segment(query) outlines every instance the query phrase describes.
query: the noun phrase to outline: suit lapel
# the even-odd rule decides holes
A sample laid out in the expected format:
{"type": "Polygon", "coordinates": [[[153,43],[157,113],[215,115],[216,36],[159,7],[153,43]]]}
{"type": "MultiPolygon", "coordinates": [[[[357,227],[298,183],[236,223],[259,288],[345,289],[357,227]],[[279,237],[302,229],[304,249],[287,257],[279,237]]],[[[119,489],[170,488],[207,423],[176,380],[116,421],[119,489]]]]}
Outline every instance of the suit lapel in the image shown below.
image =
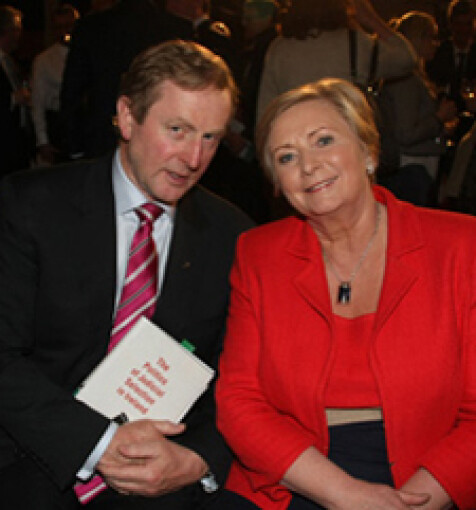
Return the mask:
{"type": "Polygon", "coordinates": [[[175,336],[181,328],[182,322],[188,319],[184,316],[190,308],[194,297],[194,280],[196,258],[195,254],[204,241],[201,233],[206,226],[200,211],[196,206],[194,198],[195,191],[191,190],[181,201],[177,209],[172,240],[161,293],[158,301],[154,319],[162,327],[175,336]]]}
{"type": "Polygon", "coordinates": [[[101,338],[109,339],[109,333],[112,322],[114,303],[116,275],[116,234],[110,158],[92,163],[85,171],[86,177],[83,188],[79,190],[73,198],[73,202],[79,212],[76,227],[77,235],[75,243],[75,258],[80,286],[83,295],[82,299],[88,302],[92,330],[96,336],[98,331],[102,332],[101,338]]]}

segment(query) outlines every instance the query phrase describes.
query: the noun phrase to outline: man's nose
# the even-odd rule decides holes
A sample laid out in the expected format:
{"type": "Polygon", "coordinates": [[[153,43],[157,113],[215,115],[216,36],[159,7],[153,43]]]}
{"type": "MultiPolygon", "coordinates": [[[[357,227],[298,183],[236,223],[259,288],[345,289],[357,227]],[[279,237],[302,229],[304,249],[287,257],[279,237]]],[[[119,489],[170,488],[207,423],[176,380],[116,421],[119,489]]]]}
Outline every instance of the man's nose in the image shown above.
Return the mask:
{"type": "Polygon", "coordinates": [[[202,141],[199,139],[189,140],[184,150],[183,157],[184,162],[185,162],[190,170],[197,170],[200,164],[202,152],[202,141]]]}

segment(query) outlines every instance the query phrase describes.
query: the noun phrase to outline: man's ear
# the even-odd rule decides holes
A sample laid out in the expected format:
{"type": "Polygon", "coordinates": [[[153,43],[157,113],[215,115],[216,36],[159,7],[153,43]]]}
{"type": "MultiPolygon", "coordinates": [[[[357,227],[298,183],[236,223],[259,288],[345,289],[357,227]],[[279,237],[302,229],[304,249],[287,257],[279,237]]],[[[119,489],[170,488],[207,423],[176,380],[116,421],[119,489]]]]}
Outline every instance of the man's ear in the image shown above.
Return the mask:
{"type": "Polygon", "coordinates": [[[120,96],[117,101],[116,105],[117,119],[117,126],[120,132],[121,136],[124,140],[129,141],[131,136],[132,127],[134,120],[131,110],[130,105],[130,99],[126,96],[120,96]]]}

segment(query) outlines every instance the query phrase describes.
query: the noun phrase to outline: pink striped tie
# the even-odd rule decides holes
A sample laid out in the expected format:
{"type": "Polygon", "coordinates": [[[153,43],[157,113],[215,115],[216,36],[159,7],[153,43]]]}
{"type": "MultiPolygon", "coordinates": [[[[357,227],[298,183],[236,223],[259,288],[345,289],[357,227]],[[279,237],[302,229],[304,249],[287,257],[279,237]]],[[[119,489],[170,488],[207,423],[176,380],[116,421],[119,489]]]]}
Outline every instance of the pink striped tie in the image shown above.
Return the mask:
{"type": "MultiPolygon", "coordinates": [[[[154,241],[152,237],[153,224],[163,211],[160,207],[152,203],[146,203],[134,210],[140,219],[140,224],[135,234],[130,247],[127,269],[120,300],[117,310],[108,348],[108,352],[112,350],[139,319],[142,315],[150,319],[154,312],[157,299],[158,263],[158,257],[154,241]]],[[[85,504],[108,487],[99,475],[95,475],[91,480],[85,483],[77,483],[74,488],[80,503],[85,504]]]]}
{"type": "Polygon", "coordinates": [[[133,238],[130,250],[125,280],[111,335],[108,351],[112,350],[142,315],[150,319],[154,313],[157,297],[157,274],[158,258],[154,241],[151,235],[154,221],[161,215],[162,209],[154,203],[147,203],[135,209],[140,221],[140,225],[133,238]]]}

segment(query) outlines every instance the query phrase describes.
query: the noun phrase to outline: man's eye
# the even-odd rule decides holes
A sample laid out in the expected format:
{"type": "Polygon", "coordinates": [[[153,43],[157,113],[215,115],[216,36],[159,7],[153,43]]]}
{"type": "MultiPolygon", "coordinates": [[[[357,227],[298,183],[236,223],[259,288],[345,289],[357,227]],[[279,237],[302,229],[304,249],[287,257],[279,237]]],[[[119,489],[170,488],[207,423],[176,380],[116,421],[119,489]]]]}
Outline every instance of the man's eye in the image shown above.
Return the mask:
{"type": "Polygon", "coordinates": [[[317,145],[323,147],[321,146],[326,146],[332,143],[334,139],[333,138],[331,135],[326,135],[324,136],[320,136],[317,140],[317,145]]]}
{"type": "Polygon", "coordinates": [[[203,139],[206,141],[213,141],[218,140],[219,136],[217,134],[211,133],[206,133],[204,134],[203,135],[203,139]]]}
{"type": "Polygon", "coordinates": [[[169,130],[171,133],[175,135],[182,134],[184,130],[183,129],[181,126],[169,126],[169,130]]]}

